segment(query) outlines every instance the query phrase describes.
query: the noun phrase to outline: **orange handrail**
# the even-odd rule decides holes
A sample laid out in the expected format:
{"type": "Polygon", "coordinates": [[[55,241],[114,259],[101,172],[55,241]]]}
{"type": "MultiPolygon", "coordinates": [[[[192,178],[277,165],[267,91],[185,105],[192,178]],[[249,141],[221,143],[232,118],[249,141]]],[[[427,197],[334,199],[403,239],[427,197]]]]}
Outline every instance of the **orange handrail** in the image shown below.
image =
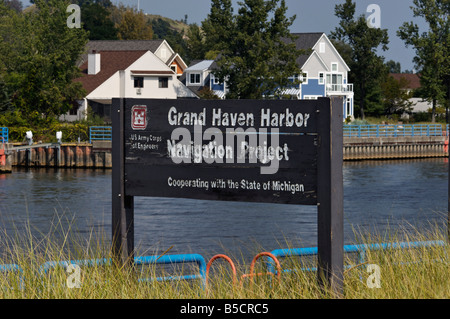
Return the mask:
{"type": "Polygon", "coordinates": [[[231,258],[223,254],[220,254],[213,256],[208,263],[206,269],[206,276],[205,281],[206,289],[208,286],[208,281],[210,268],[213,262],[217,259],[221,258],[226,260],[230,265],[232,269],[233,275],[233,285],[235,285],[237,280],[236,269],[236,268],[231,258]]]}
{"type": "MultiPolygon", "coordinates": [[[[247,277],[249,277],[253,279],[253,277],[258,276],[269,275],[273,276],[275,275],[271,272],[263,273],[259,273],[255,274],[254,271],[255,266],[256,262],[260,257],[265,256],[272,258],[275,262],[277,267],[277,277],[279,284],[281,280],[281,265],[277,258],[271,253],[267,252],[262,252],[260,253],[254,257],[250,266],[250,272],[249,274],[245,274],[241,276],[241,286],[243,283],[243,279],[247,277]]],[[[250,284],[252,287],[253,281],[253,280],[251,280],[250,284]]]]}

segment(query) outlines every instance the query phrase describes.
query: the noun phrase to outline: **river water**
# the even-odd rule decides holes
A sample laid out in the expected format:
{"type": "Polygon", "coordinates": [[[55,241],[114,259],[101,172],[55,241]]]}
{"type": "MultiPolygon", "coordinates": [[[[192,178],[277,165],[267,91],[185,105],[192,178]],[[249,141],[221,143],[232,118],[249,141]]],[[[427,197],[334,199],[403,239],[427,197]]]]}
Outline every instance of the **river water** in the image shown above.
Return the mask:
{"type": "MultiPolygon", "coordinates": [[[[172,246],[170,253],[198,253],[208,257],[222,252],[235,256],[253,255],[257,252],[289,247],[308,247],[317,245],[317,207],[305,206],[160,198],[149,198],[135,197],[135,242],[139,255],[154,255],[172,246]]],[[[354,243],[356,230],[382,233],[387,231],[391,234],[399,229],[411,228],[428,229],[430,222],[442,224],[447,215],[448,177],[448,159],[424,159],[420,160],[345,162],[343,170],[344,180],[344,218],[345,244],[354,243]]],[[[25,224],[29,223],[33,233],[42,236],[62,228],[65,232],[87,237],[102,233],[109,242],[111,235],[111,170],[61,169],[15,169],[12,174],[0,175],[0,228],[8,233],[24,231],[25,224]]]]}

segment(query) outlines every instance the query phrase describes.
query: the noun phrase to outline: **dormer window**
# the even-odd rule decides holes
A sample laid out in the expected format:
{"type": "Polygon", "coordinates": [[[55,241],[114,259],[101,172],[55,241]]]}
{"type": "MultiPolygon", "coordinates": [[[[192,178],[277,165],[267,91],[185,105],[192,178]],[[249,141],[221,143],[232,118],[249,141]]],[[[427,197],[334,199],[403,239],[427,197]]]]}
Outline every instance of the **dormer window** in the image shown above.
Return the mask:
{"type": "Polygon", "coordinates": [[[200,77],[200,73],[191,73],[190,76],[190,84],[201,84],[200,77]]]}

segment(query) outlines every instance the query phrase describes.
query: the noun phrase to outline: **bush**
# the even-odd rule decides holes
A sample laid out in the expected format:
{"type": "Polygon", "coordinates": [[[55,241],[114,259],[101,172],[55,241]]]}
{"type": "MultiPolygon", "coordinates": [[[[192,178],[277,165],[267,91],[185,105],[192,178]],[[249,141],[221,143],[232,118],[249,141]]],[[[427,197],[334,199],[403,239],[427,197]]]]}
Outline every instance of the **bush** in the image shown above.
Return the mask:
{"type": "Polygon", "coordinates": [[[356,119],[349,124],[351,125],[357,125],[355,126],[364,125],[369,125],[369,122],[366,120],[356,119]]]}

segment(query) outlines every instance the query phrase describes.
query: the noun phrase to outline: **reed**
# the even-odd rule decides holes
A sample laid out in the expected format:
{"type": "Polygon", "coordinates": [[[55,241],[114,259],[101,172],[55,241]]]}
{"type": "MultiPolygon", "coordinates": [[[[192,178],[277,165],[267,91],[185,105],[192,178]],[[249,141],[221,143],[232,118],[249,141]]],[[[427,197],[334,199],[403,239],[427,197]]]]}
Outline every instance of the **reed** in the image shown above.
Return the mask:
{"type": "MultiPolygon", "coordinates": [[[[0,298],[27,299],[147,299],[254,299],[319,299],[336,297],[332,292],[318,285],[315,272],[303,270],[316,265],[315,257],[310,259],[288,258],[281,260],[283,269],[291,269],[291,272],[283,272],[279,281],[273,276],[241,277],[249,272],[249,265],[244,258],[236,264],[237,280],[233,282],[233,275],[228,264],[219,260],[212,265],[207,287],[203,286],[201,280],[158,281],[145,279],[168,275],[175,276],[194,271],[187,265],[169,269],[155,265],[136,267],[122,267],[109,261],[112,257],[107,237],[93,232],[87,236],[78,236],[72,224],[61,219],[56,221],[49,234],[35,234],[30,225],[11,235],[3,231],[0,235],[1,248],[0,265],[16,264],[22,271],[0,271],[0,298]],[[86,266],[81,265],[78,274],[74,270],[68,273],[64,267],[53,267],[43,272],[42,265],[49,261],[61,262],[68,260],[94,260],[107,261],[86,266]]],[[[344,297],[349,299],[374,298],[410,299],[425,298],[450,298],[449,245],[412,249],[389,249],[368,251],[364,263],[359,265],[353,256],[346,256],[344,279],[344,297]],[[380,288],[371,288],[371,274],[368,270],[368,265],[377,265],[380,276],[380,288]]],[[[395,231],[395,235],[359,233],[354,239],[359,243],[370,244],[379,242],[446,240],[446,231],[437,226],[431,231],[395,231]]],[[[255,273],[267,273],[263,259],[256,266],[255,273]]]]}

